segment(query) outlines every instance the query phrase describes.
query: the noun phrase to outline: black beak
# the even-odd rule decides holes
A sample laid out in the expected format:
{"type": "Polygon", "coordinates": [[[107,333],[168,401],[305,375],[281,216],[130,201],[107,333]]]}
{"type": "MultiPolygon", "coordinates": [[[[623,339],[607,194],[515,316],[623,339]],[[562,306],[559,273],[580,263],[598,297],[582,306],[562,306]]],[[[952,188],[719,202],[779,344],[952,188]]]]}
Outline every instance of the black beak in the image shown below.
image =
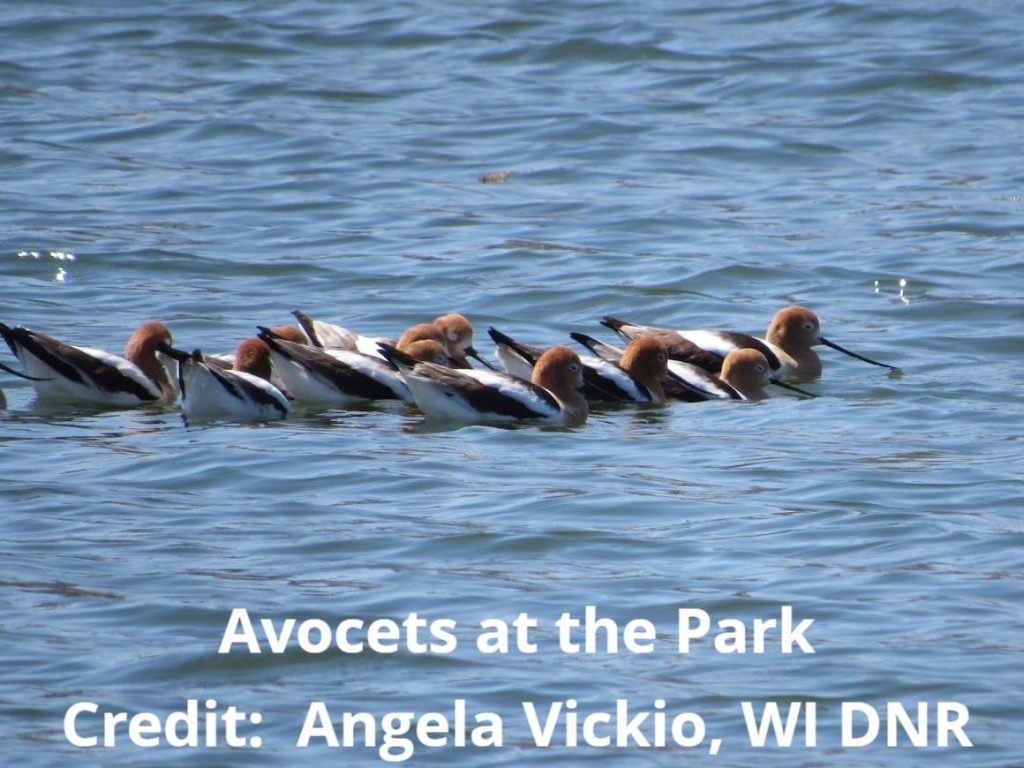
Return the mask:
{"type": "Polygon", "coordinates": [[[182,362],[193,358],[192,354],[175,348],[164,342],[160,342],[157,347],[157,350],[177,361],[182,362]]]}
{"type": "Polygon", "coordinates": [[[828,340],[823,337],[818,337],[819,342],[842,353],[865,362],[881,367],[887,368],[891,371],[898,370],[896,367],[872,360],[866,357],[848,350],[837,344],[828,340]]]}
{"type": "Polygon", "coordinates": [[[818,395],[790,384],[785,383],[774,377],[770,377],[769,381],[774,385],[787,389],[809,398],[816,398],[818,395]]]}
{"type": "Polygon", "coordinates": [[[473,346],[468,346],[463,349],[466,356],[471,357],[481,363],[487,368],[491,370],[496,370],[492,364],[491,364],[477,352],[473,346]]]}
{"type": "Polygon", "coordinates": [[[10,367],[0,362],[0,369],[1,369],[18,377],[31,381],[48,381],[52,380],[51,378],[37,377],[31,376],[10,367]]]}

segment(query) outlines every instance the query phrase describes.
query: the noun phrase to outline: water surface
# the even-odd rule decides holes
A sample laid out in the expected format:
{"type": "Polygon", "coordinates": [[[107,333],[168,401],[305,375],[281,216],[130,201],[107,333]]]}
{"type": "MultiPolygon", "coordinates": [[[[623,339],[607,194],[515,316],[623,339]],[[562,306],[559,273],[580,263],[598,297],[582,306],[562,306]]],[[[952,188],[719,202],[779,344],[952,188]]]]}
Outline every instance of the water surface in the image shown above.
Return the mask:
{"type": "Polygon", "coordinates": [[[1022,65],[1019,3],[933,4],[926,9],[874,2],[582,3],[569,0],[482,5],[295,2],[266,8],[235,2],[90,5],[11,1],[0,12],[0,173],[0,320],[116,351],[143,319],[164,319],[182,347],[227,351],[259,325],[286,323],[293,308],[382,336],[451,310],[471,317],[484,352],[489,324],[531,343],[556,343],[576,329],[612,340],[596,323],[604,313],[667,326],[762,330],[777,307],[797,301],[818,310],[829,338],[903,369],[898,377],[826,350],[819,400],[598,410],[579,431],[436,426],[403,407],[298,412],[283,424],[184,426],[177,410],[85,411],[40,406],[25,383],[2,376],[10,408],[0,415],[0,592],[3,609],[0,690],[4,752],[20,765],[380,765],[377,751],[294,747],[309,701],[326,700],[333,711],[450,711],[454,698],[506,718],[502,749],[418,748],[411,765],[722,765],[1009,766],[1024,763],[1021,619],[1024,529],[1020,520],[1022,295],[1022,65]],[[449,617],[459,623],[455,653],[216,654],[232,607],[273,619],[449,617]],[[63,738],[62,717],[75,701],[95,701],[108,710],[171,712],[192,697],[262,712],[259,750],[75,749],[63,738]],[[615,699],[702,715],[722,750],[533,748],[520,703],[571,699],[584,711],[613,709],[615,699]],[[964,702],[973,749],[840,747],[840,702],[964,702]],[[675,653],[678,608],[747,621],[775,616],[783,604],[812,619],[815,655],[675,653]],[[648,618],[659,630],[654,654],[560,654],[552,622],[589,604],[620,622],[648,618]],[[739,702],[817,702],[818,747],[750,748],[739,702]],[[483,655],[472,646],[480,620],[537,617],[538,654],[483,655]]]}

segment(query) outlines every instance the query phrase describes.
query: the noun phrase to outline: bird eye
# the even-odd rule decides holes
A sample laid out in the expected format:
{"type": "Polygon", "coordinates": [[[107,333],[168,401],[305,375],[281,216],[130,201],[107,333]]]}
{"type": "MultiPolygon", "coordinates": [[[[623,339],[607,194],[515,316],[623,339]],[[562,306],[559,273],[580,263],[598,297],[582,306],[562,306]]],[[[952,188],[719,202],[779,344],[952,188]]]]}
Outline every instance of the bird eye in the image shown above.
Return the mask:
{"type": "Polygon", "coordinates": [[[806,330],[813,330],[814,328],[814,323],[809,321],[803,324],[803,328],[806,330]]]}
{"type": "Polygon", "coordinates": [[[580,371],[580,367],[577,363],[572,363],[570,366],[570,371],[576,373],[580,371]]]}
{"type": "Polygon", "coordinates": [[[455,341],[459,338],[458,337],[457,333],[453,331],[448,331],[446,334],[447,338],[451,341],[455,341]]]}

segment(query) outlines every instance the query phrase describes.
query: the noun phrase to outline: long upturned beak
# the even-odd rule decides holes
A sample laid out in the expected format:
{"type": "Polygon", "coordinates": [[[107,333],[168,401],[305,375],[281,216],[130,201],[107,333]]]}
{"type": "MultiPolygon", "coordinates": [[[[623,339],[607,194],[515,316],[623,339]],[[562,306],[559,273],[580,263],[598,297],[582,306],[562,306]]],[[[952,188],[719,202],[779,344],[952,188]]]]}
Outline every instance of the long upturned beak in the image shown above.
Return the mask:
{"type": "Polygon", "coordinates": [[[871,359],[846,349],[839,345],[826,339],[826,338],[819,336],[818,341],[824,345],[834,349],[849,356],[874,365],[887,368],[891,371],[898,371],[898,368],[871,359]]]}
{"type": "Polygon", "coordinates": [[[473,346],[466,346],[463,350],[466,356],[471,357],[481,363],[487,368],[491,370],[496,370],[492,364],[490,363],[477,352],[473,346]]]}
{"type": "Polygon", "coordinates": [[[769,380],[771,384],[787,389],[804,396],[811,398],[816,398],[818,395],[790,384],[781,381],[775,377],[770,377],[769,380]]]}
{"type": "Polygon", "coordinates": [[[53,378],[31,376],[8,366],[0,362],[0,369],[26,380],[33,381],[51,381],[53,378]]]}

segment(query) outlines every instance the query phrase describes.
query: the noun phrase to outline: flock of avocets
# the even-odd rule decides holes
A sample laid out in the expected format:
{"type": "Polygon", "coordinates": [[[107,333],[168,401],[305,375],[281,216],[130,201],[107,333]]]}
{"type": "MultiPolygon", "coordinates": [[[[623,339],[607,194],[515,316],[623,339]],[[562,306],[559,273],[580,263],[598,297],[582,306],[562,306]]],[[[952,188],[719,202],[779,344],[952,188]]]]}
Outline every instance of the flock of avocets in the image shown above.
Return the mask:
{"type": "Polygon", "coordinates": [[[693,402],[719,399],[756,401],[766,398],[769,383],[813,397],[781,379],[809,380],[821,376],[821,362],[813,347],[821,343],[871,364],[893,368],[845,349],[821,336],[818,315],[803,306],[788,306],[774,315],[764,339],[729,331],[689,331],[637,325],[607,315],[601,322],[628,342],[624,349],[575,332],[570,336],[590,352],[582,357],[567,346],[538,347],[521,343],[491,327],[501,372],[474,350],[472,325],[463,315],[449,314],[408,329],[395,341],[364,336],[294,311],[298,325],[259,328],[259,335],[242,341],[233,356],[177,350],[165,324],[148,320],[130,337],[123,357],[92,348],[73,346],[32,330],[0,324],[0,334],[22,366],[20,371],[0,362],[1,369],[31,381],[38,400],[120,407],[180,404],[186,420],[269,420],[287,417],[293,403],[309,407],[343,408],[362,401],[387,399],[413,402],[425,415],[464,422],[535,422],[566,426],[583,425],[593,401],[660,403],[673,399],[693,402]],[[469,358],[479,361],[485,368],[471,368],[469,358]]]}

